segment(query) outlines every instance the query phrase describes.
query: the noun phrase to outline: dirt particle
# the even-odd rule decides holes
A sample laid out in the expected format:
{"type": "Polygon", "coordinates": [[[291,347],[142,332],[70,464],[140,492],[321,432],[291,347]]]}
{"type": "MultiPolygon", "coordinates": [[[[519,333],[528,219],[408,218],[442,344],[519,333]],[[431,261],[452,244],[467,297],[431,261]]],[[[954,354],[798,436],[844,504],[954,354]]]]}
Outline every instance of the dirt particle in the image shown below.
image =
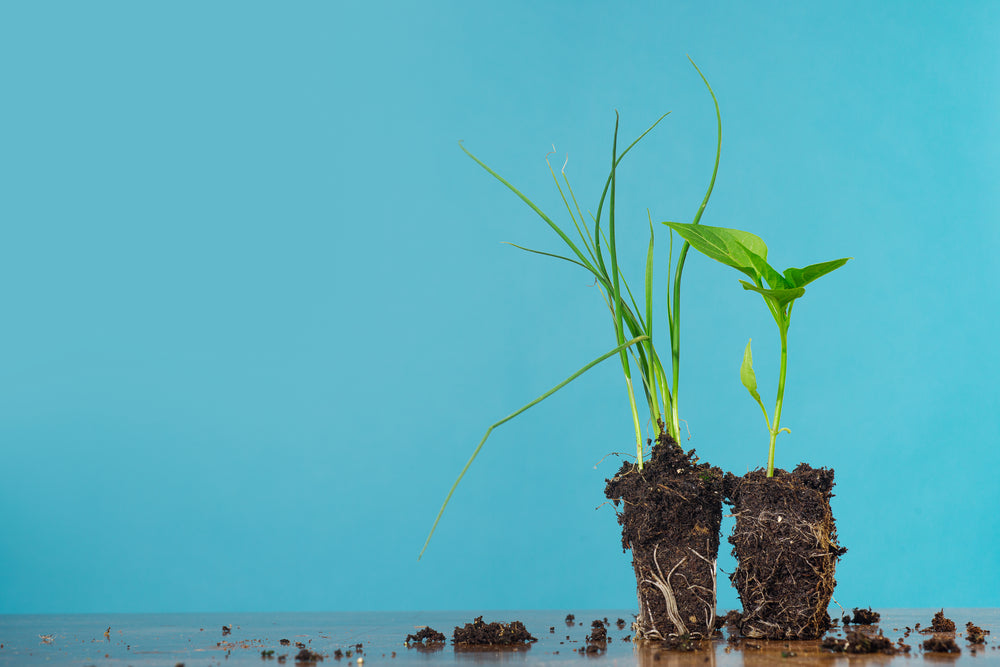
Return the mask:
{"type": "Polygon", "coordinates": [[[303,647],[295,657],[296,663],[313,663],[323,661],[324,657],[322,654],[317,653],[303,647]]]}
{"type": "Polygon", "coordinates": [[[447,640],[444,634],[428,626],[425,626],[415,634],[408,634],[404,642],[408,646],[419,644],[425,646],[440,644],[444,644],[447,640]]]}
{"type": "Polygon", "coordinates": [[[826,637],[821,644],[822,648],[833,652],[853,654],[870,654],[879,653],[889,655],[895,655],[901,651],[895,645],[879,631],[877,635],[871,635],[859,630],[849,630],[846,638],[826,637]]]}
{"type": "Polygon", "coordinates": [[[935,636],[924,641],[922,646],[924,650],[928,652],[947,653],[961,653],[960,649],[952,638],[935,636]]]}
{"type": "MultiPolygon", "coordinates": [[[[934,615],[931,625],[931,627],[921,629],[918,631],[925,634],[930,633],[951,633],[955,632],[956,628],[955,622],[945,617],[942,609],[934,615]]],[[[916,625],[919,629],[919,624],[916,625]]]]}
{"type": "Polygon", "coordinates": [[[985,631],[981,628],[975,625],[971,621],[966,624],[966,640],[973,644],[985,644],[985,635],[990,633],[989,631],[985,631]]]}
{"type": "Polygon", "coordinates": [[[457,645],[518,645],[538,641],[527,630],[521,621],[516,620],[509,623],[492,622],[486,624],[479,615],[472,623],[468,623],[462,628],[456,626],[453,635],[453,642],[457,645]]]}
{"type": "Polygon", "coordinates": [[[853,610],[853,616],[852,623],[860,625],[873,625],[879,623],[880,619],[880,615],[878,612],[874,612],[870,607],[866,609],[855,608],[853,610]]]}

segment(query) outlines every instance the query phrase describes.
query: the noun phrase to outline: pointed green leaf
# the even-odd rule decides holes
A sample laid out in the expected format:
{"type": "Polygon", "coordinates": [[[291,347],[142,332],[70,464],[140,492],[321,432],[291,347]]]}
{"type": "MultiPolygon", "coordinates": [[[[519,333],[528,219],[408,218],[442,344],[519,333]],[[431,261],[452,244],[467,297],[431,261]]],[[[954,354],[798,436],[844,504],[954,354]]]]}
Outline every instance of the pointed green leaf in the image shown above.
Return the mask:
{"type": "Polygon", "coordinates": [[[761,404],[761,399],[757,390],[757,384],[752,362],[751,341],[748,341],[748,345],[746,346],[740,371],[741,382],[757,402],[761,404]]]}
{"type": "Polygon", "coordinates": [[[767,246],[758,236],[739,230],[702,225],[668,222],[663,222],[675,231],[698,251],[713,259],[736,269],[755,279],[760,275],[754,260],[755,255],[758,261],[767,259],[767,246]]]}
{"type": "Polygon", "coordinates": [[[804,288],[800,287],[785,289],[765,289],[741,280],[744,289],[755,291],[762,294],[765,298],[771,300],[780,308],[800,297],[805,293],[804,288]]]}
{"type": "Polygon", "coordinates": [[[759,276],[763,278],[772,289],[786,289],[791,287],[782,275],[765,260],[758,255],[751,255],[750,259],[759,276]]]}
{"type": "Polygon", "coordinates": [[[740,371],[741,381],[744,386],[749,392],[760,407],[768,424],[768,428],[770,428],[770,421],[766,409],[758,392],[755,374],[753,367],[752,360],[751,345],[752,339],[750,339],[745,349],[740,371]]]}
{"type": "Polygon", "coordinates": [[[784,276],[790,287],[802,287],[811,282],[839,268],[848,262],[850,258],[842,258],[840,259],[814,264],[801,269],[793,268],[785,269],[784,276]]]}

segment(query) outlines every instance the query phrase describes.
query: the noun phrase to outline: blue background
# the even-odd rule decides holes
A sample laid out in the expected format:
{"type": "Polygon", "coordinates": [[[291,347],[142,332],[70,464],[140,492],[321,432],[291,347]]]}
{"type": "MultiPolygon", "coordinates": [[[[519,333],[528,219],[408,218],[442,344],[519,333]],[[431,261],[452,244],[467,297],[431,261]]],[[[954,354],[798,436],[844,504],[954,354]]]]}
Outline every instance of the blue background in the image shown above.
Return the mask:
{"type": "MultiPolygon", "coordinates": [[[[615,109],[628,142],[665,111],[674,112],[630,156],[619,174],[619,243],[632,282],[640,282],[649,209],[654,220],[691,220],[709,180],[715,141],[712,101],[685,55],[693,56],[718,94],[724,125],[722,166],[704,224],[749,229],[766,239],[778,269],[847,256],[854,261],[810,287],[793,316],[780,467],[804,461],[837,469],[834,509],[846,555],[838,569],[837,601],[846,606],[997,606],[1000,602],[998,322],[1000,5],[972,3],[441,2],[8,3],[0,11],[0,612],[597,608],[634,607],[634,578],[602,486],[635,444],[619,365],[611,360],[495,433],[453,499],[422,562],[415,559],[445,493],[487,427],[613,346],[613,332],[597,289],[577,267],[520,252],[502,241],[561,252],[560,240],[520,202],[458,150],[459,140],[555,216],[562,208],[543,159],[554,144],[584,208],[594,210],[608,164],[615,109]]],[[[768,439],[760,413],[738,381],[739,362],[751,336],[762,394],[773,397],[777,368],[777,332],[759,298],[740,289],[735,272],[692,253],[684,278],[681,414],[702,457],[737,474],[764,464],[768,439]]],[[[660,227],[657,281],[665,282],[667,235],[660,227]]],[[[737,606],[735,592],[720,578],[719,609],[737,606]]],[[[735,566],[723,541],[722,570],[735,566]]]]}

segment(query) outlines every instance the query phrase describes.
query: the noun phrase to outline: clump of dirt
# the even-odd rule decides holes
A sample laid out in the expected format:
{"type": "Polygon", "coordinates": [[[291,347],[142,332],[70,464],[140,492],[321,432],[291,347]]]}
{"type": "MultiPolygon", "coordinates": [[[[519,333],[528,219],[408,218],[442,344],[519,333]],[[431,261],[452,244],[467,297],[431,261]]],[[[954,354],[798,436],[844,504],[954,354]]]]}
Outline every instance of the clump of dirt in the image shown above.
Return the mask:
{"type": "Polygon", "coordinates": [[[973,644],[985,644],[985,635],[990,633],[986,631],[970,622],[966,623],[966,640],[973,644]]]}
{"type": "Polygon", "coordinates": [[[945,617],[942,608],[942,610],[936,613],[932,620],[931,626],[925,628],[919,629],[919,633],[954,633],[956,629],[955,622],[945,617]]]}
{"type": "Polygon", "coordinates": [[[565,617],[565,622],[567,626],[573,626],[575,621],[575,615],[571,613],[565,617]]]}
{"type": "Polygon", "coordinates": [[[631,550],[637,585],[639,612],[635,626],[637,638],[662,640],[672,635],[710,636],[715,626],[716,568],[722,512],[723,476],[721,469],[699,461],[693,449],[685,453],[669,435],[662,431],[641,471],[636,464],[625,462],[613,478],[606,481],[605,495],[619,508],[618,521],[622,528],[622,550],[631,550]]]}
{"type": "Polygon", "coordinates": [[[871,635],[859,630],[849,630],[845,639],[841,639],[833,637],[828,637],[823,640],[822,648],[835,652],[854,654],[870,654],[879,653],[887,655],[895,655],[901,652],[901,648],[895,645],[879,631],[877,635],[871,635]]]}
{"type": "Polygon", "coordinates": [[[587,635],[585,639],[586,645],[577,650],[582,654],[591,654],[602,653],[607,650],[607,644],[609,640],[606,628],[603,622],[599,620],[593,620],[592,625],[591,634],[587,635]]]}
{"type": "Polygon", "coordinates": [[[418,644],[424,646],[438,644],[444,644],[447,640],[444,634],[435,630],[428,626],[423,628],[414,634],[408,634],[404,642],[408,646],[418,644]]]}
{"type": "Polygon", "coordinates": [[[743,636],[773,639],[817,639],[832,625],[827,610],[836,582],[834,577],[836,562],[847,550],[838,545],[835,524],[829,501],[833,497],[834,471],[826,468],[815,469],[802,462],[791,474],[777,468],[769,479],[763,469],[754,470],[740,478],[728,473],[725,478],[725,495],[736,517],[736,524],[729,540],[738,563],[737,568],[730,577],[739,594],[744,610],[738,627],[743,636]]]}
{"type": "Polygon", "coordinates": [[[870,607],[866,609],[854,608],[852,620],[848,621],[848,616],[844,615],[844,625],[850,624],[861,625],[874,625],[879,623],[880,619],[880,614],[873,611],[870,607]]]}
{"type": "Polygon", "coordinates": [[[616,622],[616,625],[619,630],[623,629],[626,625],[626,621],[622,618],[618,618],[616,622]]]}
{"type": "Polygon", "coordinates": [[[297,663],[313,663],[323,661],[324,657],[322,654],[311,651],[306,648],[302,648],[295,658],[297,663]]]}
{"type": "Polygon", "coordinates": [[[490,646],[501,646],[520,645],[538,641],[526,629],[521,621],[514,621],[506,624],[497,622],[485,623],[482,616],[478,616],[472,623],[466,623],[463,628],[455,627],[453,635],[453,643],[457,645],[490,646]]]}
{"type": "Polygon", "coordinates": [[[961,653],[960,649],[952,638],[936,636],[928,639],[923,642],[923,649],[928,652],[949,653],[961,653]]]}

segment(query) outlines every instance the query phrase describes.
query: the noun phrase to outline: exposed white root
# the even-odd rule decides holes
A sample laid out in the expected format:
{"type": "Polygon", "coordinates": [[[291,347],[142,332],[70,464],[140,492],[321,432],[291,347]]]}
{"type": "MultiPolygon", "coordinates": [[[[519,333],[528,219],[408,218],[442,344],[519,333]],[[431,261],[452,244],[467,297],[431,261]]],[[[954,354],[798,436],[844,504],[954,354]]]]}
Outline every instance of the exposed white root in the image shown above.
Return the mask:
{"type": "MultiPolygon", "coordinates": [[[[683,620],[679,614],[673,590],[669,582],[675,571],[686,561],[686,557],[682,558],[670,571],[666,576],[664,576],[657,557],[658,545],[654,549],[653,560],[658,572],[650,572],[651,579],[645,579],[642,583],[647,583],[655,587],[664,596],[667,617],[673,623],[678,634],[683,635],[689,633],[683,620]]],[[[662,638],[662,634],[657,631],[654,624],[653,631],[662,638]]],[[[652,618],[650,613],[650,623],[652,626],[652,618]]],[[[651,636],[651,632],[646,634],[651,636]]]]}

